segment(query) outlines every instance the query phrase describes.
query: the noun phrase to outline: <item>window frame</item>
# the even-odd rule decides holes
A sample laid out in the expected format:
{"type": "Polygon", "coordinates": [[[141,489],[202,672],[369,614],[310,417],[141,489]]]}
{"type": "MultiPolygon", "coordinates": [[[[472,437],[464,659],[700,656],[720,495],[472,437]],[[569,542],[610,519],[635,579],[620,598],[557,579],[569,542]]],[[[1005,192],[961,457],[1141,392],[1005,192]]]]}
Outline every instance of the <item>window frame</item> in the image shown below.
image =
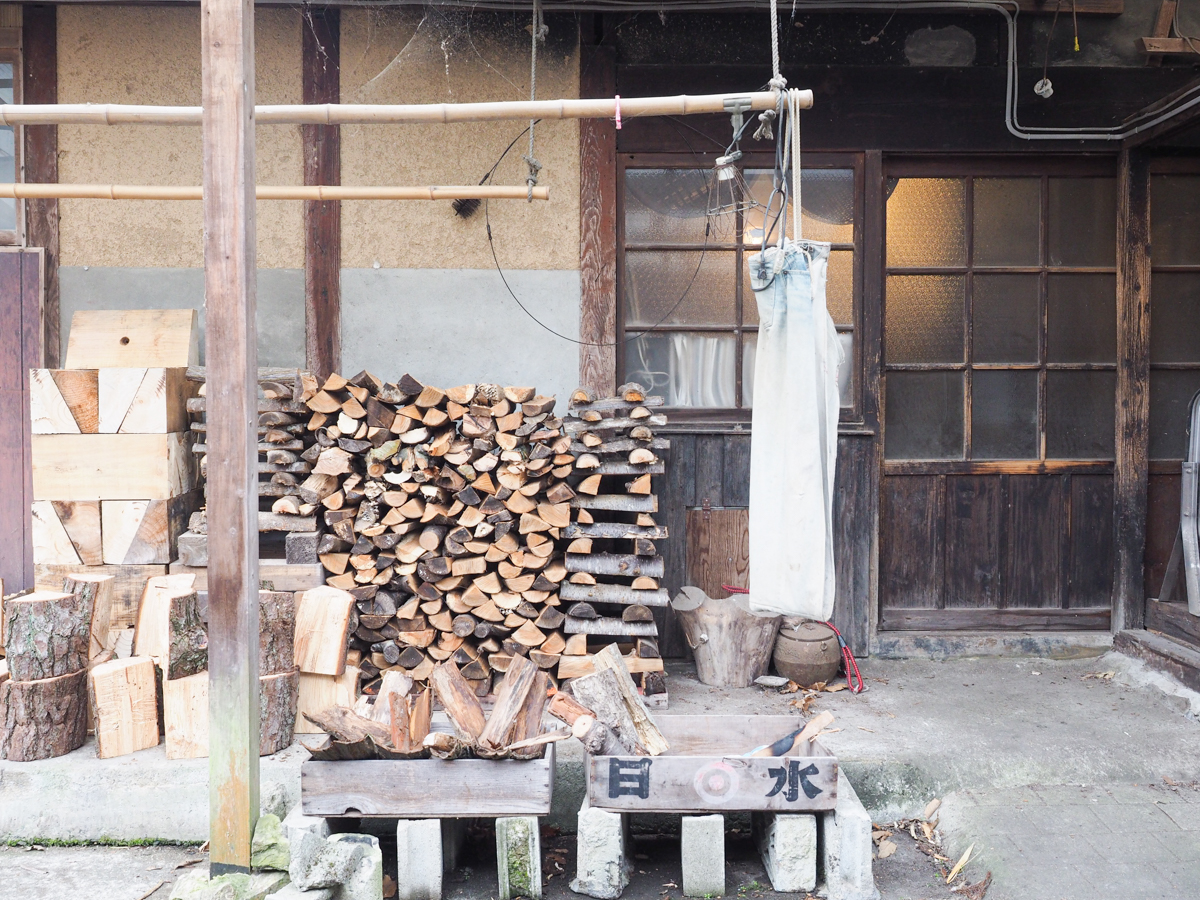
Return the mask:
{"type": "Polygon", "coordinates": [[[1117,178],[1117,159],[1114,155],[1086,154],[1067,157],[884,157],[881,208],[880,285],[880,414],[881,454],[885,474],[938,474],[1071,472],[1112,473],[1115,460],[1047,458],[1046,453],[1046,373],[1050,371],[1116,371],[1118,363],[1051,363],[1046,359],[1048,279],[1051,274],[1116,274],[1116,258],[1113,266],[1054,266],[1048,258],[1048,178],[1117,178]],[[973,179],[1006,177],[1042,179],[1039,236],[1041,262],[1033,266],[975,266],[971,244],[973,232],[973,190],[967,190],[964,210],[967,256],[963,265],[923,267],[889,266],[887,255],[887,182],[893,178],[940,178],[973,179]],[[889,275],[963,275],[966,280],[963,318],[964,360],[960,363],[888,363],[886,317],[889,275]],[[886,387],[888,373],[909,371],[963,371],[963,457],[947,459],[895,459],[886,456],[886,387]],[[973,321],[971,280],[977,270],[984,274],[1039,274],[1038,363],[975,363],[971,356],[973,321]],[[971,459],[972,427],[972,371],[1039,371],[1038,398],[1038,457],[1023,459],[971,459]]]}
{"type": "MultiPolygon", "coordinates": [[[[853,251],[852,289],[854,314],[851,325],[837,325],[838,333],[854,332],[851,378],[850,405],[840,408],[839,426],[864,427],[864,386],[865,382],[863,340],[864,303],[863,292],[865,214],[864,152],[805,152],[802,157],[803,169],[848,169],[854,172],[854,219],[852,244],[833,244],[833,249],[853,251]]],[[[632,169],[705,168],[712,167],[719,152],[638,152],[617,154],[616,227],[616,370],[618,383],[626,382],[626,253],[630,250],[698,250],[698,246],[688,244],[628,243],[625,234],[625,171],[632,169]]],[[[745,431],[752,419],[752,407],[728,408],[675,407],[663,407],[670,417],[672,426],[691,426],[710,430],[713,426],[745,431]]],[[[736,324],[729,326],[696,326],[664,325],[646,330],[650,332],[708,332],[734,335],[736,343],[735,385],[738,397],[742,394],[743,335],[757,332],[759,327],[736,324]]],[[[739,235],[734,240],[708,243],[708,250],[736,253],[736,287],[739,309],[744,310],[746,301],[753,302],[753,295],[744,277],[746,250],[739,235]]],[[[770,169],[774,167],[774,150],[751,150],[743,150],[742,169],[770,169]]]]}
{"type": "MultiPolygon", "coordinates": [[[[22,48],[18,47],[0,47],[0,63],[9,62],[13,68],[13,104],[22,103],[22,91],[24,76],[22,61],[22,48]]],[[[16,229],[0,230],[0,246],[8,246],[23,247],[25,242],[24,201],[18,198],[14,200],[16,229]]],[[[14,125],[14,177],[18,183],[24,182],[23,126],[14,125]]]]}

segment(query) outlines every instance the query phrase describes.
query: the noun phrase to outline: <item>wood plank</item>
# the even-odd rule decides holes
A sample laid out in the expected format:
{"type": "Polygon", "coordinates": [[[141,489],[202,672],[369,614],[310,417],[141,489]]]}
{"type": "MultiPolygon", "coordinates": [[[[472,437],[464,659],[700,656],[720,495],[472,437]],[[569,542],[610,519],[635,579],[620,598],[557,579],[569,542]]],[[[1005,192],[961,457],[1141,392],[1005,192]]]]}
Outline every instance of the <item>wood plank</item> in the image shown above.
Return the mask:
{"type": "Polygon", "coordinates": [[[1113,526],[1113,478],[1109,476],[1090,476],[1074,475],[1071,479],[1071,534],[1069,607],[1082,609],[1108,608],[1112,605],[1114,569],[1103,562],[1113,560],[1114,531],[1113,526]]]}
{"type": "Polygon", "coordinates": [[[70,411],[80,432],[85,433],[98,433],[98,370],[92,369],[69,370],[63,369],[50,369],[49,372],[60,394],[70,411]]]}
{"type": "Polygon", "coordinates": [[[324,816],[362,815],[413,818],[538,816],[549,814],[554,775],[555,753],[551,744],[543,758],[530,760],[438,759],[390,761],[378,760],[346,761],[306,761],[301,768],[301,801],[305,815],[324,816]]]}
{"type": "MultiPolygon", "coordinates": [[[[305,330],[306,364],[321,382],[341,367],[341,306],[340,286],[341,214],[340,201],[304,201],[305,258],[305,330]]],[[[306,11],[302,32],[301,65],[302,102],[306,104],[340,103],[340,9],[326,8],[306,11]]],[[[324,125],[301,125],[301,136],[304,166],[304,185],[340,185],[340,127],[324,125]]]]}
{"type": "Polygon", "coordinates": [[[197,483],[196,463],[190,449],[190,432],[177,432],[169,434],[121,435],[111,434],[61,434],[32,436],[34,499],[58,500],[161,499],[173,497],[191,490],[197,483]]]}
{"type": "Polygon", "coordinates": [[[581,585],[564,583],[559,586],[559,598],[565,602],[596,602],[630,604],[638,604],[651,607],[666,607],[670,604],[667,589],[661,588],[655,590],[636,590],[625,584],[607,584],[581,585]]]}
{"type": "Polygon", "coordinates": [[[130,368],[107,367],[98,371],[98,398],[99,420],[98,424],[100,433],[114,434],[118,432],[133,400],[146,376],[148,370],[144,367],[130,368]]]}
{"type": "MultiPolygon", "coordinates": [[[[580,278],[581,290],[579,383],[600,397],[615,393],[617,368],[616,324],[617,196],[616,136],[615,123],[599,119],[580,120],[579,131],[580,175],[580,278]]],[[[617,93],[615,48],[580,41],[579,97],[608,97],[617,93]]]]}
{"type": "Polygon", "coordinates": [[[119,433],[161,433],[187,430],[190,424],[185,401],[198,392],[198,386],[186,379],[186,368],[176,367],[146,369],[145,374],[118,429],[119,433]]]}
{"type": "Polygon", "coordinates": [[[1186,602],[1175,602],[1165,603],[1155,599],[1147,601],[1147,628],[1184,642],[1195,648],[1200,648],[1200,618],[1189,614],[1186,602]]]}
{"type": "Polygon", "coordinates": [[[354,611],[354,598],[348,593],[333,587],[323,586],[302,593],[297,597],[296,612],[295,655],[296,663],[302,673],[332,675],[342,675],[346,666],[346,649],[351,615],[354,611]]]}
{"type": "Polygon", "coordinates": [[[874,473],[877,459],[874,437],[844,435],[839,438],[835,480],[835,500],[833,521],[836,586],[836,599],[832,620],[856,655],[868,655],[872,620],[872,581],[874,566],[875,524],[877,519],[878,495],[874,473]]]}
{"type": "Polygon", "coordinates": [[[1180,521],[1181,475],[1151,474],[1148,479],[1147,534],[1144,581],[1147,597],[1160,597],[1164,577],[1180,521]]]}
{"type": "Polygon", "coordinates": [[[712,509],[692,508],[687,511],[687,557],[688,565],[687,582],[700,588],[711,597],[725,597],[730,593],[721,586],[748,587],[749,569],[749,510],[744,508],[720,508],[712,509]]]}
{"type": "MultiPolygon", "coordinates": [[[[1151,32],[1151,37],[1169,37],[1178,6],[1177,0],[1161,0],[1151,32]]],[[[1163,54],[1150,53],[1146,61],[1147,66],[1162,66],[1163,54]]]]}
{"type": "Polygon", "coordinates": [[[1183,38],[1159,37],[1143,37],[1135,40],[1138,47],[1143,53],[1159,55],[1193,55],[1197,52],[1189,42],[1183,38]]]}
{"type": "Polygon", "coordinates": [[[945,579],[945,481],[937,476],[884,476],[883,483],[879,542],[880,552],[880,606],[888,608],[931,608],[941,606],[945,579]]]}
{"type": "MultiPolygon", "coordinates": [[[[695,472],[695,435],[678,435],[673,438],[669,454],[670,464],[663,482],[661,494],[662,513],[656,519],[676,539],[663,541],[657,547],[664,560],[665,574],[661,586],[670,596],[674,596],[686,582],[686,508],[694,504],[695,472]]],[[[674,611],[668,606],[655,612],[660,634],[660,649],[664,657],[686,657],[691,654],[674,611]]]]}
{"type": "Polygon", "coordinates": [[[32,533],[33,555],[35,563],[64,565],[77,567],[82,564],[79,554],[59,519],[51,501],[43,500],[32,503],[32,533]]]}
{"type": "Polygon", "coordinates": [[[82,431],[53,376],[52,370],[39,368],[30,371],[30,395],[31,433],[39,434],[79,433],[82,431]]]}
{"type": "Polygon", "coordinates": [[[83,565],[88,566],[103,564],[100,501],[50,501],[59,520],[66,531],[83,565]]]}
{"type": "Polygon", "coordinates": [[[1150,158],[1145,152],[1125,149],[1121,152],[1117,183],[1117,348],[1116,431],[1114,471],[1114,541],[1113,628],[1134,629],[1143,627],[1145,612],[1143,560],[1145,551],[1150,417],[1149,379],[1150,375],[1151,282],[1150,233],[1150,158]]]}
{"type": "Polygon", "coordinates": [[[114,565],[169,564],[173,559],[178,536],[187,530],[190,515],[202,502],[201,491],[192,491],[167,500],[108,500],[100,501],[104,563],[114,565]]]}
{"type": "MultiPolygon", "coordinates": [[[[324,584],[324,572],[321,564],[290,564],[270,559],[260,559],[259,564],[260,588],[266,590],[300,592],[319,587],[324,584]]],[[[193,574],[196,579],[196,588],[199,592],[208,590],[208,569],[203,567],[190,567],[176,561],[170,565],[169,570],[171,574],[193,574]]]]}
{"type": "MultiPolygon", "coordinates": [[[[946,480],[946,571],[945,604],[947,608],[994,608],[1000,606],[1002,596],[1001,565],[1003,492],[1000,476],[949,476],[946,480]]],[[[915,548],[903,548],[902,552],[914,552],[915,548]]]]}
{"type": "Polygon", "coordinates": [[[209,705],[210,680],[209,673],[205,671],[187,677],[163,681],[163,690],[165,754],[168,760],[199,758],[208,757],[210,752],[209,705]]]}
{"type": "Polygon", "coordinates": [[[967,608],[947,609],[901,609],[888,607],[882,610],[881,628],[885,630],[910,631],[957,631],[990,630],[1042,631],[1073,630],[1109,630],[1110,614],[1108,609],[1057,609],[1045,608],[1028,610],[967,608]]]}
{"type": "Polygon", "coordinates": [[[1008,476],[1008,500],[1003,605],[1011,608],[1065,607],[1067,603],[1070,526],[1069,512],[1070,494],[1070,476],[1008,476]]]}
{"type": "Polygon", "coordinates": [[[196,365],[199,361],[199,333],[197,312],[192,309],[166,309],[162,310],[78,310],[73,314],[64,369],[167,367],[196,365]]]}
{"type": "Polygon", "coordinates": [[[696,463],[695,506],[702,506],[706,504],[716,507],[724,506],[723,495],[724,473],[724,437],[720,435],[699,435],[696,439],[696,463]]]}
{"type": "MultiPolygon", "coordinates": [[[[167,567],[160,565],[141,566],[89,566],[85,572],[90,575],[113,575],[113,603],[110,627],[115,630],[133,628],[136,624],[141,597],[149,578],[167,574],[167,567]]],[[[35,569],[35,583],[39,589],[61,590],[64,577],[79,572],[79,566],[51,565],[37,565],[35,569]]]]}
{"type": "Polygon", "coordinates": [[[751,439],[750,433],[728,434],[724,436],[724,460],[722,494],[723,505],[727,507],[749,506],[749,482],[751,439]]]}

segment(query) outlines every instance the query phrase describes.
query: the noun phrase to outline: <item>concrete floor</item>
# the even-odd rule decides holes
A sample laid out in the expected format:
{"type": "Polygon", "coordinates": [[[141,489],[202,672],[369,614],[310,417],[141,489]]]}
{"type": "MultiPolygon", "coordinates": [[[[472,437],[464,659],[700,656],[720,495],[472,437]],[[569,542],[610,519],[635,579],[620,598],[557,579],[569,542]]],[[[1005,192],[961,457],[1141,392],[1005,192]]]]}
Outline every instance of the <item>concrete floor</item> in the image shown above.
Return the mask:
{"type": "MultiPolygon", "coordinates": [[[[862,665],[868,692],[820,694],[808,712],[828,710],[837,717],[825,743],[836,753],[878,824],[919,814],[931,798],[942,799],[941,824],[947,855],[955,859],[968,845],[976,845],[966,876],[975,883],[992,871],[991,900],[1089,900],[1100,895],[1171,899],[1200,896],[1200,785],[1200,697],[1119,654],[1067,661],[1031,659],[869,660],[862,665]]],[[[85,884],[91,900],[139,900],[159,879],[170,884],[174,865],[197,855],[187,848],[92,848],[0,851],[0,897],[57,898],[85,884]]],[[[686,675],[687,666],[672,664],[670,714],[793,713],[799,696],[766,689],[720,690],[700,685],[686,675]]],[[[875,863],[883,900],[953,897],[928,860],[903,840],[895,856],[875,863]]],[[[638,900],[675,900],[679,861],[677,837],[639,837],[638,871],[627,895],[638,900]]],[[[742,897],[770,896],[765,875],[743,835],[730,834],[727,888],[742,897]]],[[[475,900],[495,896],[494,849],[482,834],[468,871],[447,882],[447,896],[475,900]]],[[[572,838],[547,834],[547,896],[569,897],[555,864],[573,871],[572,838]]],[[[10,775],[0,768],[0,805],[10,775]]]]}

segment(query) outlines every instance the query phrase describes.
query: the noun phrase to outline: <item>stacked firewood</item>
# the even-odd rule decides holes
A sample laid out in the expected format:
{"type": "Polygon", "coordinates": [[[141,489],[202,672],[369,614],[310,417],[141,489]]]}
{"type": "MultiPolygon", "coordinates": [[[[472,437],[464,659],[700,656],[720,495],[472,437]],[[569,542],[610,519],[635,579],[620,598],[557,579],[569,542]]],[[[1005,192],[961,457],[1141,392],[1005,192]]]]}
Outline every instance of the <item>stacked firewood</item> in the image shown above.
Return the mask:
{"type": "MultiPolygon", "coordinates": [[[[260,501],[258,528],[260,533],[283,533],[303,535],[306,546],[315,545],[318,528],[315,503],[305,500],[299,485],[312,470],[312,463],[303,458],[303,453],[315,443],[307,423],[310,412],[305,402],[317,392],[318,384],[314,376],[302,370],[286,368],[260,368],[258,372],[259,495],[260,501]]],[[[192,450],[199,455],[202,478],[207,476],[206,372],[204,367],[194,366],[187,370],[187,380],[200,382],[199,397],[187,400],[187,409],[192,418],[191,430],[196,437],[192,450]]],[[[187,565],[207,565],[206,518],[203,510],[192,515],[188,533],[180,539],[180,561],[187,565]]],[[[301,562],[297,555],[289,539],[287,550],[288,562],[301,562]]]]}
{"type": "Polygon", "coordinates": [[[300,456],[313,470],[299,486],[302,502],[320,505],[328,533],[319,538],[318,557],[329,574],[326,583],[353,594],[360,614],[350,640],[368,694],[380,673],[400,669],[416,681],[427,681],[437,662],[454,661],[477,693],[487,694],[493,671],[506,672],[516,656],[525,656],[543,670],[553,669],[565,647],[558,589],[568,572],[555,543],[569,522],[574,492],[566,481],[576,466],[561,420],[553,415],[554,397],[537,396],[534,388],[478,384],[440,390],[406,375],[396,383],[384,383],[366,371],[349,380],[334,374],[306,402],[316,444],[300,456]]]}
{"type": "Polygon", "coordinates": [[[597,399],[583,388],[573,393],[563,430],[572,440],[570,450],[576,457],[572,486],[577,495],[571,503],[575,519],[561,534],[567,540],[565,566],[570,576],[559,592],[568,613],[564,625],[570,644],[558,671],[562,679],[591,672],[590,660],[578,658],[587,654],[586,643],[590,636],[634,642],[634,654],[626,663],[648,695],[665,691],[662,662],[657,644],[657,628],[651,608],[668,606],[668,592],[661,584],[665,564],[654,543],[667,537],[667,528],[656,523],[657,497],[653,492],[652,476],[664,474],[663,452],[669,449],[669,441],[655,436],[654,429],[666,425],[666,417],[650,410],[663,405],[663,397],[647,396],[641,385],[630,383],[619,388],[616,397],[597,399]]]}

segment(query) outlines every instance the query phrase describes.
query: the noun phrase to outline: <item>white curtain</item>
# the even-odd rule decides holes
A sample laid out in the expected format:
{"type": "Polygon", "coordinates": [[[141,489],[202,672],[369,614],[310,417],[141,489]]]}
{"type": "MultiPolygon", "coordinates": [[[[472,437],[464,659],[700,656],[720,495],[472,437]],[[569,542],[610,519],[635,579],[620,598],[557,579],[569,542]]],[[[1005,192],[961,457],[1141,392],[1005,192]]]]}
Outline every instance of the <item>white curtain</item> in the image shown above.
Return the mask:
{"type": "Polygon", "coordinates": [[[839,405],[838,372],[842,354],[841,344],[826,305],[825,285],[830,244],[787,240],[782,249],[773,247],[750,258],[749,266],[760,317],[755,365],[751,455],[749,532],[750,549],[750,604],[754,610],[825,621],[831,618],[835,592],[833,548],[833,499],[839,405]]]}

